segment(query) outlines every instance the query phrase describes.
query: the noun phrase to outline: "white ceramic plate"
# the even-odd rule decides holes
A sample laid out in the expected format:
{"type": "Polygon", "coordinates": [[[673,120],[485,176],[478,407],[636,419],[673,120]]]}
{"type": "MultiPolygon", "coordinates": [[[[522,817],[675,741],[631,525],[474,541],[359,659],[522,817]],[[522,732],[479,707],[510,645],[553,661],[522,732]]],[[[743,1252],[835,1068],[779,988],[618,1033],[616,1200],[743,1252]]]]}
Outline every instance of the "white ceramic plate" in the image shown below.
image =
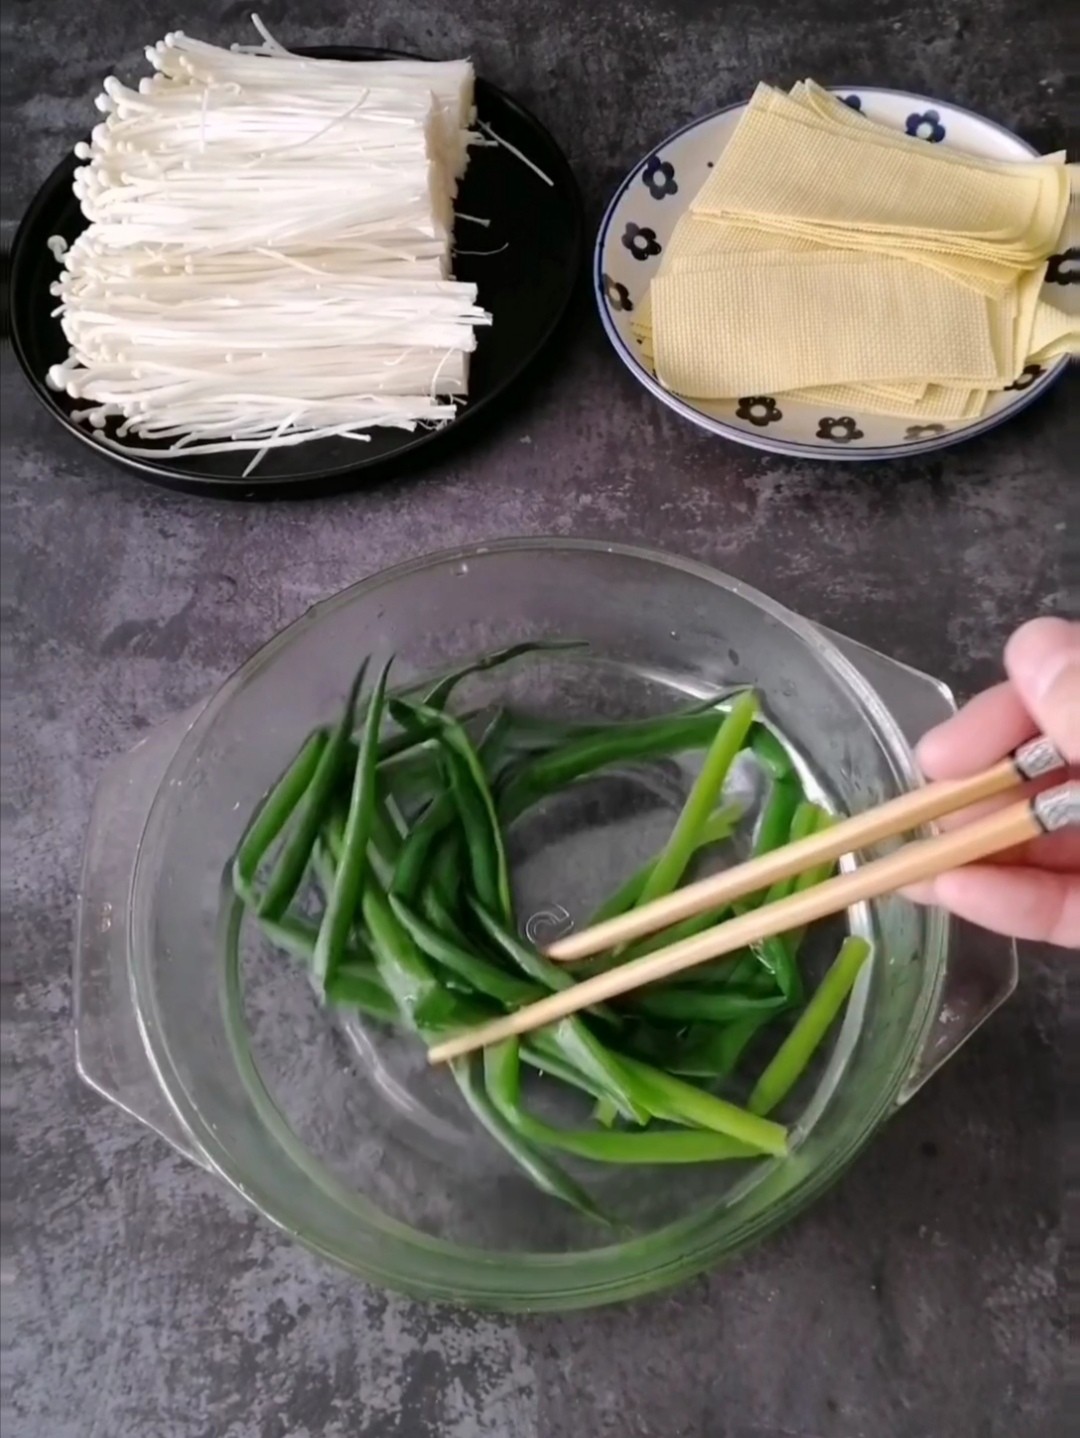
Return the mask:
{"type": "MultiPolygon", "coordinates": [[[[672,409],[707,430],[758,449],[799,456],[854,460],[889,458],[941,448],[993,428],[1027,406],[1059,377],[1069,361],[1063,357],[1049,367],[1029,366],[1015,384],[993,398],[987,411],[977,421],[927,424],[869,414],[832,413],[822,407],[759,396],[714,402],[685,400],[664,389],[643,357],[629,325],[633,308],[645,292],[678,219],[691,202],[738,123],[746,105],[734,105],[695,122],[672,135],[630,172],[615,194],[601,225],[594,254],[594,287],[601,318],[613,346],[636,379],[672,409]]],[[[868,116],[932,143],[944,143],[974,154],[1003,159],[1024,159],[1038,153],[1028,144],[996,124],[946,103],[896,91],[866,87],[834,87],[833,92],[868,116]]],[[[1050,298],[1065,257],[1054,256],[1048,269],[1050,298]]]]}

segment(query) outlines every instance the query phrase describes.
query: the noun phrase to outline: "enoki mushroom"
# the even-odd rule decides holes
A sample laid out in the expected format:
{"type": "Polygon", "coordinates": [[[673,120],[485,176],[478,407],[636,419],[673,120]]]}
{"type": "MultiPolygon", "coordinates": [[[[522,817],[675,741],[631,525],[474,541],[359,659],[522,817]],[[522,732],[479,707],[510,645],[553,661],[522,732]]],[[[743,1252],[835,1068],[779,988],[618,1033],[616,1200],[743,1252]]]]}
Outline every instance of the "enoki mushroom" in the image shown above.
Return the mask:
{"type": "Polygon", "coordinates": [[[49,242],[63,269],[53,288],[70,356],[48,372],[49,384],[82,404],[75,415],[99,431],[116,420],[116,438],[165,445],[165,452],[265,451],[330,434],[363,441],[371,427],[446,422],[468,390],[468,357],[490,316],[477,304],[476,287],[451,277],[453,203],[474,139],[473,72],[470,62],[340,61],[302,58],[283,49],[254,16],[263,43],[226,51],[174,32],[145,52],[156,73],[132,89],[110,76],[97,103],[105,118],[79,147],[74,189],[89,225],[70,246],[49,242]]]}

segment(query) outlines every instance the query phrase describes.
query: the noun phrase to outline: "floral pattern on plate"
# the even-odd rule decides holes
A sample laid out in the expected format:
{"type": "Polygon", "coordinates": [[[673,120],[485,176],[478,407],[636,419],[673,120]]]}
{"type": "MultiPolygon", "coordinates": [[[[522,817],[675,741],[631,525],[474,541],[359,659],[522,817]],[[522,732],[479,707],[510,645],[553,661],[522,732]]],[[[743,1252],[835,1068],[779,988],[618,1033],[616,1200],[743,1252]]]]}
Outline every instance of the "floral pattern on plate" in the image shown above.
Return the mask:
{"type": "Polygon", "coordinates": [[[924,139],[931,143],[939,143],[946,138],[946,129],[941,123],[941,117],[939,111],[935,109],[929,109],[922,113],[912,113],[906,118],[905,129],[907,134],[913,137],[924,139]]]}
{"type": "Polygon", "coordinates": [[[656,232],[653,228],[640,226],[630,220],[626,225],[622,235],[622,244],[638,262],[643,262],[661,253],[662,246],[657,242],[656,232]]]}
{"type": "Polygon", "coordinates": [[[675,179],[675,170],[673,164],[654,155],[648,161],[642,173],[642,181],[655,201],[678,193],[678,185],[675,179]]]}
{"type": "Polygon", "coordinates": [[[615,281],[606,274],[602,276],[606,298],[613,311],[630,312],[634,307],[626,285],[615,281]]]}
{"type": "Polygon", "coordinates": [[[1071,247],[1060,253],[1049,257],[1045,279],[1045,283],[1063,286],[1080,283],[1080,248],[1071,247]]]}
{"type": "Polygon", "coordinates": [[[747,420],[755,426],[762,427],[781,421],[784,417],[773,397],[753,396],[739,399],[735,413],[738,418],[747,420]]]}
{"type": "Polygon", "coordinates": [[[1028,389],[1043,373],[1043,367],[1037,364],[1027,364],[1023,369],[1018,377],[1009,385],[1005,387],[1005,391],[1022,391],[1028,389]]]}
{"type": "Polygon", "coordinates": [[[856,440],[864,438],[864,432],[858,428],[856,420],[849,416],[841,417],[824,417],[820,419],[815,436],[821,439],[836,443],[846,444],[856,440]]]}

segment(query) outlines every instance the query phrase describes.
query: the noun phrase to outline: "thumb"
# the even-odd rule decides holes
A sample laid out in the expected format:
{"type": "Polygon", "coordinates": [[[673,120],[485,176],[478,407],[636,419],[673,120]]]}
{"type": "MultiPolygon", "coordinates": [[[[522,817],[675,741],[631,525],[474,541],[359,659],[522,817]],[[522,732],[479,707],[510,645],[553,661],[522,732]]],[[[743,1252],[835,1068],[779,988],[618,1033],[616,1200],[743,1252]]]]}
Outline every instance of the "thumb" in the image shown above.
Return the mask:
{"type": "Polygon", "coordinates": [[[1045,617],[1028,622],[1013,635],[1006,646],[1005,667],[1024,706],[1044,734],[1053,741],[1069,763],[1080,763],[1080,623],[1054,617],[1045,617]]]}

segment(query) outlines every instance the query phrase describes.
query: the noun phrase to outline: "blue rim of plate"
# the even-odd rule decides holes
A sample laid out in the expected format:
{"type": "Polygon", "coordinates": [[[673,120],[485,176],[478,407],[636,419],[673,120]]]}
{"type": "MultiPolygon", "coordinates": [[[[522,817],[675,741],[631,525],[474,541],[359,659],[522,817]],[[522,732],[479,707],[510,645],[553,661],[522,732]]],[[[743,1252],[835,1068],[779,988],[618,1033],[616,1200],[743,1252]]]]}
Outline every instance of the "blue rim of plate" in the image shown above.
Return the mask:
{"type": "MultiPolygon", "coordinates": [[[[942,449],[982,435],[1014,418],[1044,393],[1062,376],[1069,364],[1069,356],[1062,356],[1005,410],[949,433],[899,445],[867,447],[856,450],[830,450],[789,440],[767,439],[704,414],[668,390],[646,371],[611,319],[603,285],[603,257],[610,225],[624,194],[651,157],[688,132],[709,123],[720,116],[745,107],[747,100],[725,106],[689,122],[666,137],[630,169],[606,208],[594,246],[593,291],[602,324],[616,354],[637,381],[665,405],[700,428],[756,450],[805,458],[847,462],[912,456],[942,449]]],[[[942,105],[1020,144],[1034,158],[1040,152],[1008,128],[960,106],[885,86],[829,85],[834,93],[884,94],[906,99],[925,106],[942,105]]]]}

